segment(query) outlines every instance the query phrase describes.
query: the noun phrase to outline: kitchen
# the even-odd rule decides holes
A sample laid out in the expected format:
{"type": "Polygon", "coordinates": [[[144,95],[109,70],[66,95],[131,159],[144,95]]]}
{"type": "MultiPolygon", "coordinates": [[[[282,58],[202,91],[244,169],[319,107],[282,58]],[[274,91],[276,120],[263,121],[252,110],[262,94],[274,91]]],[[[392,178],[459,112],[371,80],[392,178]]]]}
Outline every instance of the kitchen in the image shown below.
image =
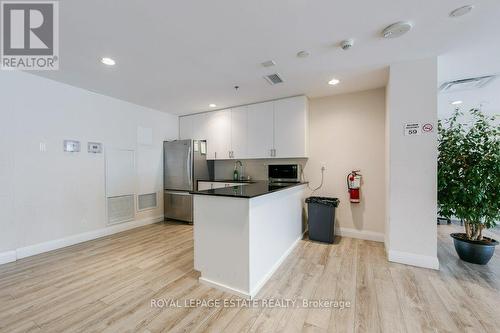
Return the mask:
{"type": "MultiPolygon", "coordinates": [[[[254,297],[302,237],[304,230],[302,213],[306,184],[303,180],[302,164],[279,164],[280,159],[286,158],[301,161],[308,159],[309,115],[308,101],[305,95],[182,117],[180,119],[180,141],[164,142],[164,191],[165,218],[194,223],[194,256],[195,268],[201,272],[200,281],[244,297],[254,297]],[[268,164],[268,178],[254,180],[244,174],[241,159],[261,159],[272,158],[279,162],[268,164]],[[234,161],[234,172],[223,177],[215,161],[234,161]]],[[[246,170],[249,175],[254,170],[246,170]]]]}
{"type": "MultiPolygon", "coordinates": [[[[457,226],[436,226],[438,110],[469,106],[468,95],[456,90],[452,101],[439,90],[442,83],[498,73],[496,34],[500,3],[480,0],[471,5],[438,2],[426,7],[417,2],[247,1],[42,1],[18,1],[2,1],[1,59],[31,57],[56,59],[58,68],[0,68],[0,332],[229,332],[458,331],[464,327],[474,331],[496,331],[497,291],[495,264],[477,268],[457,260],[448,231],[457,226]],[[329,232],[311,226],[318,215],[309,212],[312,197],[338,198],[340,203],[326,219],[329,232]],[[320,242],[312,235],[319,230],[329,237],[327,242],[320,242]],[[407,124],[414,130],[425,124],[426,131],[406,135],[407,124]],[[244,300],[256,302],[227,308],[223,304],[244,300]],[[30,49],[44,42],[48,49],[30,49]],[[284,304],[283,308],[270,308],[270,304],[284,304]],[[309,308],[292,305],[316,304],[309,308]]],[[[484,89],[495,93],[495,84],[484,89]]]]}

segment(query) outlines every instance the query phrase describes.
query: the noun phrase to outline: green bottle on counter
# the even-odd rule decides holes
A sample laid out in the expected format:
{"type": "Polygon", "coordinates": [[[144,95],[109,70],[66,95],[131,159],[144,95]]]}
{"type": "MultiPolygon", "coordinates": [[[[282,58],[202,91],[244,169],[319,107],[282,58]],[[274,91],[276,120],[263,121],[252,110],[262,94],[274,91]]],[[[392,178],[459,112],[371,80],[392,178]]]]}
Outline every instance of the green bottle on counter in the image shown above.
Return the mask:
{"type": "Polygon", "coordinates": [[[238,179],[239,181],[239,174],[236,166],[235,166],[233,174],[233,180],[237,181],[238,179]]]}

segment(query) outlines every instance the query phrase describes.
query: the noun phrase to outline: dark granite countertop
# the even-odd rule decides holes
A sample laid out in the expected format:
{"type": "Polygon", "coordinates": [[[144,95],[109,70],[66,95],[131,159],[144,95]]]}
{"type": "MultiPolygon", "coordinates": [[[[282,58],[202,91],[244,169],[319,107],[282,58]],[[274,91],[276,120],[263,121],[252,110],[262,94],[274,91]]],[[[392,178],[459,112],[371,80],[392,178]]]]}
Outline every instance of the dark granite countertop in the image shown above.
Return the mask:
{"type": "MultiPolygon", "coordinates": [[[[297,186],[303,185],[308,183],[303,182],[299,183],[271,183],[267,181],[252,181],[245,185],[236,186],[205,190],[201,191],[193,191],[189,193],[199,195],[222,196],[226,197],[249,198],[253,198],[259,196],[264,195],[297,186]]],[[[232,181],[235,182],[244,182],[242,181],[232,181]]],[[[216,180],[210,180],[215,182],[216,180]]]]}
{"type": "Polygon", "coordinates": [[[213,182],[232,183],[246,183],[250,184],[255,183],[260,181],[254,180],[242,180],[224,179],[198,179],[195,181],[200,182],[213,182]]]}

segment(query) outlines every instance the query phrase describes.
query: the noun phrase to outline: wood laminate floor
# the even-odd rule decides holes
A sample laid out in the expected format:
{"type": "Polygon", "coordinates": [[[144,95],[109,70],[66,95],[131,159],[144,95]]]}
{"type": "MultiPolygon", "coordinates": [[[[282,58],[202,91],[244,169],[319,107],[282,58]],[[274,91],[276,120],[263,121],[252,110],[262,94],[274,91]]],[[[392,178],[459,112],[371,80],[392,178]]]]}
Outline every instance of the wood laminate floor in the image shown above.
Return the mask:
{"type": "Polygon", "coordinates": [[[180,300],[200,299],[209,300],[232,300],[230,295],[197,283],[198,274],[193,270],[193,242],[191,226],[175,224],[154,224],[0,266],[0,332],[173,332],[177,331],[198,332],[404,332],[500,332],[500,257],[498,251],[488,266],[478,266],[459,261],[448,234],[462,228],[452,225],[438,226],[440,271],[436,271],[388,263],[381,243],[343,238],[335,245],[326,245],[303,240],[296,248],[258,295],[259,299],[318,299],[342,300],[350,302],[350,308],[223,307],[219,306],[177,307],[151,307],[151,300],[180,300]]]}

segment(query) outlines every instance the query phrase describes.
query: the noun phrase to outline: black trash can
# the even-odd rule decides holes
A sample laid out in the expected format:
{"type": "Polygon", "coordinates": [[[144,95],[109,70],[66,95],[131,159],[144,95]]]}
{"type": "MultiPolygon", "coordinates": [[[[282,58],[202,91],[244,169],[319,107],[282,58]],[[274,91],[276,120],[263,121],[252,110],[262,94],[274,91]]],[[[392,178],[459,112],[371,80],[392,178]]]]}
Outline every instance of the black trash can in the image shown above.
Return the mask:
{"type": "Polygon", "coordinates": [[[308,219],[309,239],[315,241],[330,243],[334,243],[334,230],[335,210],[339,203],[338,198],[320,197],[310,197],[305,200],[308,205],[308,219]]]}

